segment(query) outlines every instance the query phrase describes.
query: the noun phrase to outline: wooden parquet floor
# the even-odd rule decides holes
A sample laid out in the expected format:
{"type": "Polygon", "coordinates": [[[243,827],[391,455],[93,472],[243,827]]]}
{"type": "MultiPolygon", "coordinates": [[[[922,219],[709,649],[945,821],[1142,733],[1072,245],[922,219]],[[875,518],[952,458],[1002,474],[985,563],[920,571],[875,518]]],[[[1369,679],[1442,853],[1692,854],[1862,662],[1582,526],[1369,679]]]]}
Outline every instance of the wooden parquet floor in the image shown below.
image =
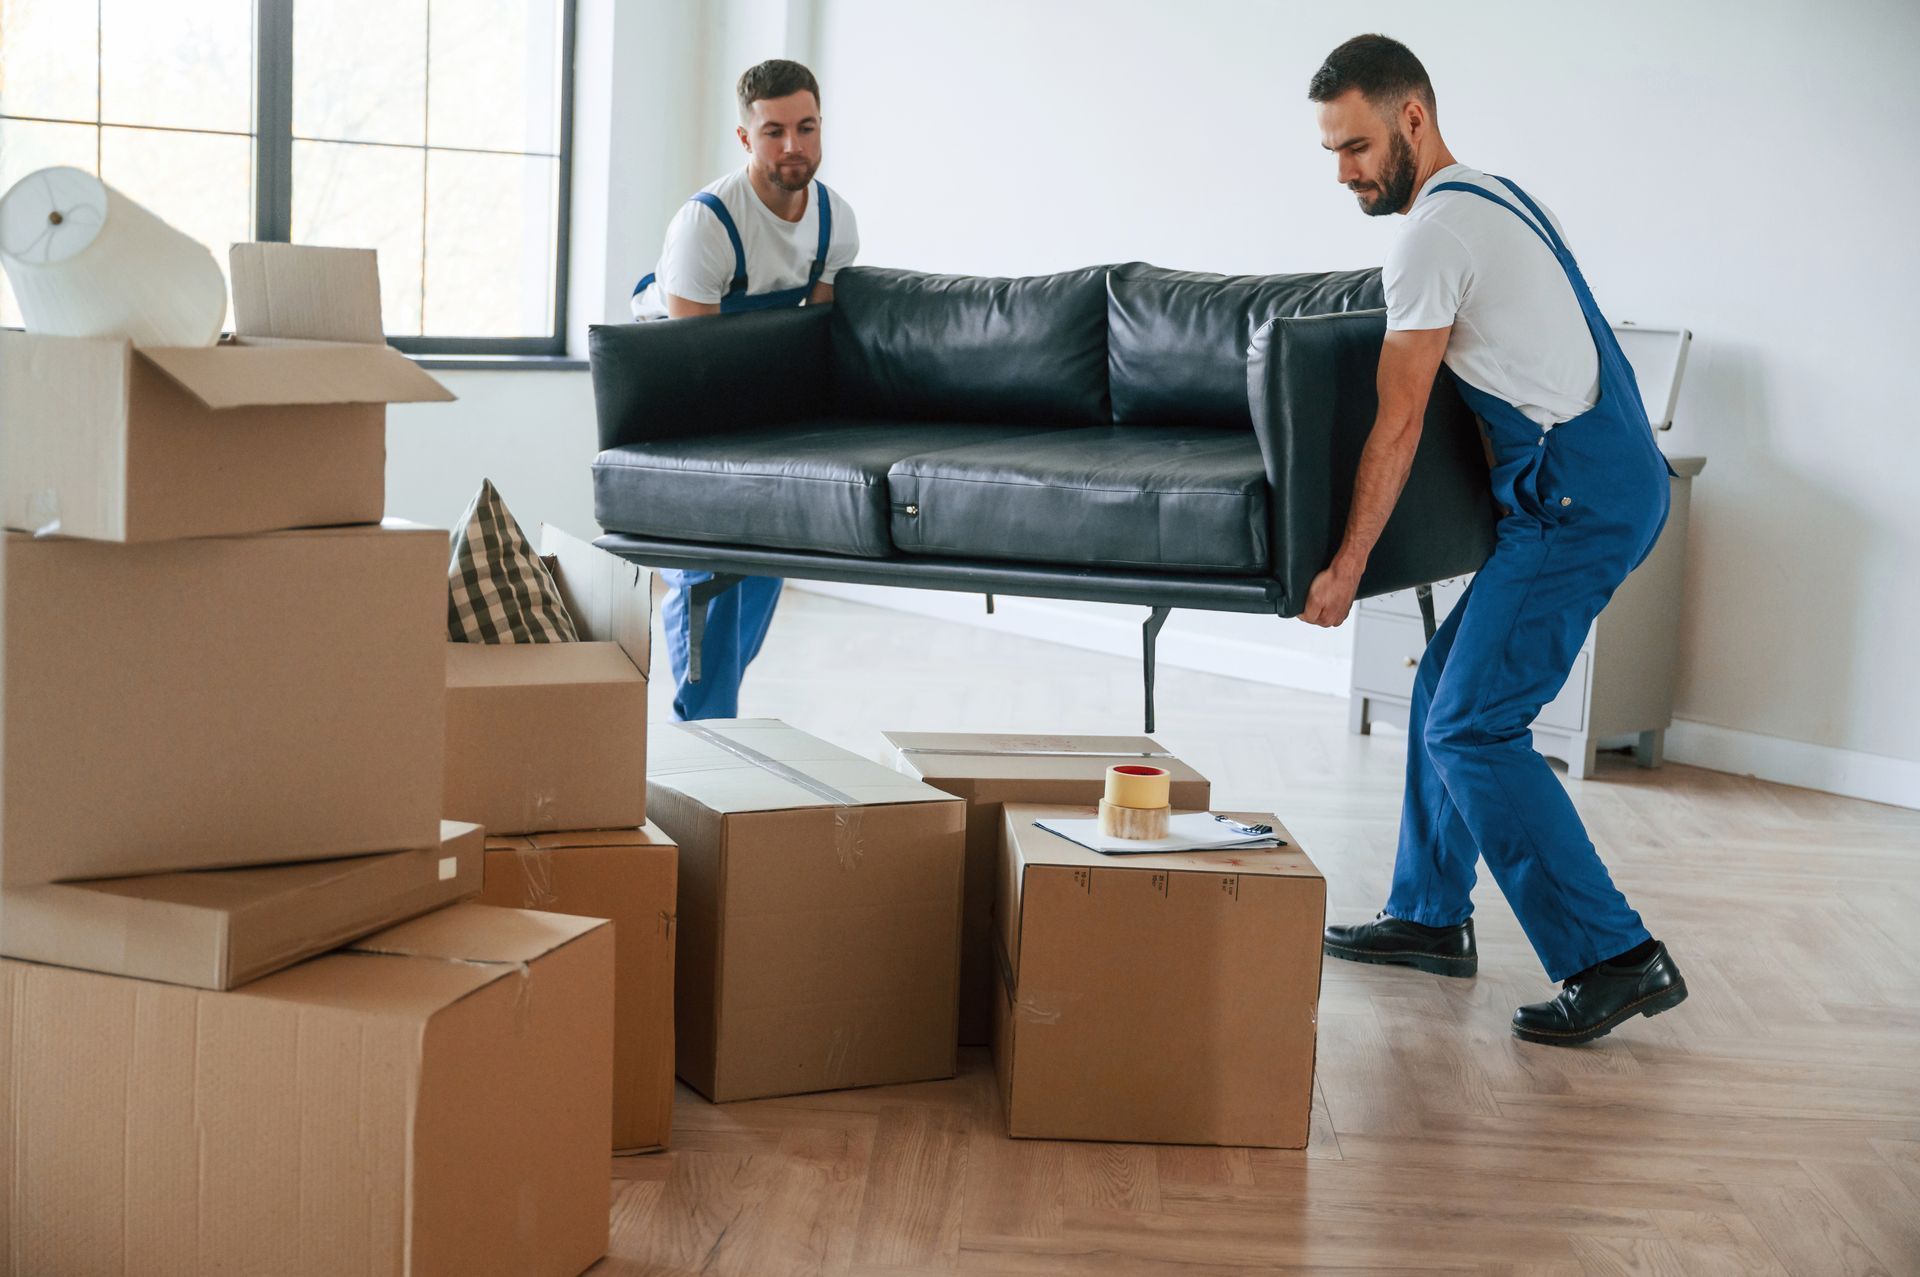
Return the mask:
{"type": "MultiPolygon", "coordinates": [[[[968,1051],[954,1080],[714,1107],[682,1089],[673,1152],[615,1160],[611,1250],[596,1277],[680,1274],[1209,1274],[1339,1271],[1534,1274],[1920,1274],[1920,814],[1674,765],[1649,773],[1606,757],[1596,777],[1567,784],[1621,886],[1684,968],[1692,997],[1674,1013],[1629,1024],[1587,1049],[1520,1044],[1506,1032],[1512,1007],[1551,991],[1497,890],[1485,882],[1476,898],[1482,974],[1469,981],[1329,961],[1324,974],[1312,1143],[1303,1152],[1011,1141],[1006,1137],[987,1055],[968,1051]]],[[[1139,671],[1134,663],[789,591],[743,704],[872,755],[885,728],[1137,731],[1139,671]]],[[[1343,701],[1166,668],[1160,673],[1161,740],[1216,780],[1216,806],[1278,810],[1324,872],[1335,919],[1369,917],[1384,897],[1394,848],[1403,740],[1347,735],[1343,701]]],[[[662,716],[671,693],[661,659],[654,694],[662,716]]]]}

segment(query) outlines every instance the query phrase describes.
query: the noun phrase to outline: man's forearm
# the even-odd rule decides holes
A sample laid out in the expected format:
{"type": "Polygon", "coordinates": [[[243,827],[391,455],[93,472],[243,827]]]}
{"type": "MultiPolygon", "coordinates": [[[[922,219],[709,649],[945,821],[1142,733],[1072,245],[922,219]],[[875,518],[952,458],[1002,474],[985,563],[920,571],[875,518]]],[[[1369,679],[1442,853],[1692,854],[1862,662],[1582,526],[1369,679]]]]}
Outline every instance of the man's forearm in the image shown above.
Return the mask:
{"type": "Polygon", "coordinates": [[[1342,542],[1333,559],[1333,568],[1355,579],[1361,575],[1405,485],[1419,441],[1419,423],[1409,417],[1381,415],[1375,423],[1364,446],[1355,480],[1353,498],[1342,542]]]}

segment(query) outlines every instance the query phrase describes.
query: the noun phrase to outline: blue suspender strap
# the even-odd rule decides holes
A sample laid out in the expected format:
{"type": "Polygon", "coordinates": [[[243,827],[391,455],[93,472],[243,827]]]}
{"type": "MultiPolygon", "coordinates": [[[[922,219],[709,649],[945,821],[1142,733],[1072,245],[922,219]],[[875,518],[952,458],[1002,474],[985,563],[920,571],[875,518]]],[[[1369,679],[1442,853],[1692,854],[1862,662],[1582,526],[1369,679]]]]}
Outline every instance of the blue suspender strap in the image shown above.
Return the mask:
{"type": "Polygon", "coordinates": [[[1430,188],[1435,191],[1454,190],[1472,193],[1504,207],[1531,229],[1557,256],[1561,250],[1552,239],[1530,218],[1512,203],[1481,187],[1467,183],[1449,182],[1430,188]]]}
{"type": "Polygon", "coordinates": [[[734,276],[727,291],[729,296],[736,293],[745,293],[748,285],[746,261],[742,242],[736,226],[723,202],[714,193],[702,191],[691,197],[693,201],[705,205],[718,219],[729,237],[735,260],[734,276]]]}
{"type": "Polygon", "coordinates": [[[831,201],[824,184],[816,181],[816,191],[819,202],[819,223],[817,253],[809,274],[809,285],[819,282],[826,267],[831,239],[832,219],[831,201]]]}
{"type": "Polygon", "coordinates": [[[1553,244],[1553,251],[1557,253],[1566,253],[1570,258],[1573,253],[1568,253],[1566,243],[1560,239],[1560,232],[1553,229],[1553,222],[1525,192],[1503,177],[1496,176],[1492,179],[1514,193],[1533,215],[1553,244]]]}

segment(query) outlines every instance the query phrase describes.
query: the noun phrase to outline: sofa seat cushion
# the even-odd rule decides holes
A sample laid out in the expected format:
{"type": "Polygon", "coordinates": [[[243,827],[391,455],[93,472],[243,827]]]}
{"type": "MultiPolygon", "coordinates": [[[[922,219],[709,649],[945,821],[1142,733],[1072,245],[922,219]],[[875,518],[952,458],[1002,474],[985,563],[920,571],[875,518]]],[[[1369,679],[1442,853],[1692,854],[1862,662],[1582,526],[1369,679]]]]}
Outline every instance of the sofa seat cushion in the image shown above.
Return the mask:
{"type": "Polygon", "coordinates": [[[734,432],[629,445],[602,451],[593,465],[596,518],[605,531],[670,539],[880,557],[890,554],[888,471],[900,458],[924,452],[1036,434],[1034,425],[892,422],[861,418],[817,420],[734,432]]]}
{"type": "Polygon", "coordinates": [[[890,469],[893,542],[904,553],[1156,570],[1252,575],[1266,572],[1269,560],[1269,490],[1257,441],[1250,431],[1171,426],[1084,428],[1016,439],[991,440],[907,456],[890,469]]]}

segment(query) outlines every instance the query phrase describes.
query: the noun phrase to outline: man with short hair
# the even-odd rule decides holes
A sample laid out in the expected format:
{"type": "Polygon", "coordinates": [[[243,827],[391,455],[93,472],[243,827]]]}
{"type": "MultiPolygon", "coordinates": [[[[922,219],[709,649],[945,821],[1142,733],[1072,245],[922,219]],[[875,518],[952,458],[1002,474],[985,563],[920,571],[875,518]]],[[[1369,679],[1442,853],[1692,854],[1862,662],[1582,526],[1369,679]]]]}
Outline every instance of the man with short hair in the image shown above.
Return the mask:
{"type": "MultiPolygon", "coordinates": [[[[741,122],[736,132],[748,162],[695,194],[671,221],[658,267],[637,284],[630,304],[635,320],[688,318],[831,302],[835,275],[858,255],[858,232],[852,208],[814,176],[821,162],[820,90],[813,74],[798,62],[777,59],[760,63],[743,73],[736,88],[741,122]]],[[[779,578],[747,577],[707,599],[698,682],[688,679],[691,620],[696,588],[713,581],[713,573],[662,569],[668,592],[661,611],[676,688],[673,713],[680,720],[735,717],[741,678],[763,643],[783,584],[779,578]]],[[[750,375],[776,375],[777,369],[755,368],[750,375]]]]}
{"type": "Polygon", "coordinates": [[[1596,1039],[1631,1017],[1669,1010],[1687,996],[1680,970],[1612,883],[1565,790],[1532,745],[1529,724],[1562,687],[1594,619],[1623,579],[1651,552],[1669,513],[1668,467],[1654,442],[1633,375],[1566,244],[1559,222],[1517,185],[1459,164],[1440,135],[1433,87],[1421,62],[1400,42],[1364,34],[1332,51],[1307,90],[1340,180],[1368,215],[1406,214],[1409,221],[1383,268],[1388,328],[1378,368],[1378,415],[1362,454],[1345,535],[1330,565],[1312,582],[1302,618],[1334,626],[1346,619],[1370,553],[1398,499],[1415,454],[1429,392],[1442,362],[1486,429],[1498,522],[1496,547],[1428,646],[1417,673],[1409,725],[1405,796],[1394,878],[1385,909],[1370,923],[1327,927],[1323,948],[1330,957],[1470,977],[1478,969],[1470,905],[1477,858],[1484,857],[1560,995],[1516,1010],[1512,1032],[1528,1041],[1565,1046],[1596,1039]]]}

